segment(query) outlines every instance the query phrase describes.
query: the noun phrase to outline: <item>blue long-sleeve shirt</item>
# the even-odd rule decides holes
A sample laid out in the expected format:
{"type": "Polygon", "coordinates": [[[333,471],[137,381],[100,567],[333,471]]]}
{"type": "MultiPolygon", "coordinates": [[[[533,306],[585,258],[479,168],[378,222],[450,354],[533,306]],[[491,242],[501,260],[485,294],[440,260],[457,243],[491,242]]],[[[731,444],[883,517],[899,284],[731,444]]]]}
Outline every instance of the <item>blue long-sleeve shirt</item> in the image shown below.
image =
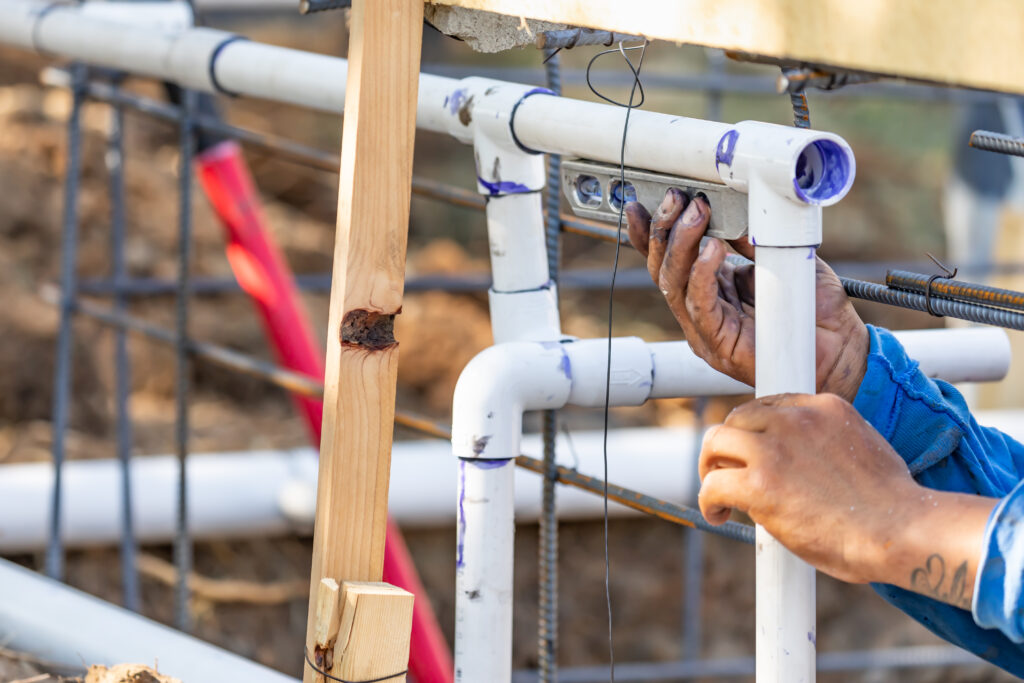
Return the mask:
{"type": "Polygon", "coordinates": [[[888,441],[904,460],[918,483],[934,489],[982,495],[1002,499],[988,521],[971,612],[895,586],[879,584],[873,586],[884,598],[942,637],[1019,676],[1024,677],[1024,524],[1024,446],[997,430],[977,425],[960,393],[948,383],[926,377],[890,332],[869,325],[870,347],[866,373],[853,405],[888,441]]]}

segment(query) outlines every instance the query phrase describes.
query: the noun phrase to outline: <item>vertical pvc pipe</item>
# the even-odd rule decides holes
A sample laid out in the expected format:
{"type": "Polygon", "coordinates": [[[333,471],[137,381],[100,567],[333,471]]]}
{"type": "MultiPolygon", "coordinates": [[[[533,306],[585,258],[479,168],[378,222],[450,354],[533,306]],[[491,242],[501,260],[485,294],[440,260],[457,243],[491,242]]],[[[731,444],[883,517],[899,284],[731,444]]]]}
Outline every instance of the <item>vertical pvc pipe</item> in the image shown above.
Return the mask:
{"type": "Polygon", "coordinates": [[[456,564],[455,676],[456,683],[506,683],[511,680],[513,607],[514,515],[514,460],[460,459],[459,465],[458,508],[458,536],[456,564]]]}
{"type": "MultiPolygon", "coordinates": [[[[783,393],[815,393],[815,248],[811,246],[791,247],[757,247],[755,251],[755,285],[757,293],[756,328],[756,395],[760,397],[783,393]]],[[[815,680],[815,573],[813,568],[788,551],[758,525],[756,537],[756,676],[758,683],[809,683],[815,680]]]]}
{"type": "MultiPolygon", "coordinates": [[[[456,585],[455,681],[467,683],[487,682],[506,683],[511,679],[513,601],[514,521],[514,461],[510,459],[487,459],[486,441],[472,453],[459,453],[458,531],[456,585]]],[[[489,197],[486,209],[493,281],[489,295],[492,326],[495,344],[517,341],[555,341],[561,336],[554,286],[550,283],[541,192],[545,179],[544,157],[495,145],[485,138],[477,137],[478,190],[489,197]],[[518,169],[518,183],[500,183],[486,177],[490,169],[518,169]]]]}

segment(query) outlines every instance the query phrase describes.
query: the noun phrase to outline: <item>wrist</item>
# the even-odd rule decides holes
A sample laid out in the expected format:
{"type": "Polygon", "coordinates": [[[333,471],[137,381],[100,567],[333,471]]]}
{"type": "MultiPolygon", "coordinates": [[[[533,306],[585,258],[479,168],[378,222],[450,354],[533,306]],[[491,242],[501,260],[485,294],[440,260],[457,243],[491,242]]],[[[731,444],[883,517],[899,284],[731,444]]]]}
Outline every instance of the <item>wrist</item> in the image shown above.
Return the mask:
{"type": "Polygon", "coordinates": [[[821,391],[835,394],[852,404],[857,396],[859,389],[867,370],[867,359],[870,349],[870,338],[866,326],[859,318],[854,315],[834,367],[824,382],[821,391]]]}

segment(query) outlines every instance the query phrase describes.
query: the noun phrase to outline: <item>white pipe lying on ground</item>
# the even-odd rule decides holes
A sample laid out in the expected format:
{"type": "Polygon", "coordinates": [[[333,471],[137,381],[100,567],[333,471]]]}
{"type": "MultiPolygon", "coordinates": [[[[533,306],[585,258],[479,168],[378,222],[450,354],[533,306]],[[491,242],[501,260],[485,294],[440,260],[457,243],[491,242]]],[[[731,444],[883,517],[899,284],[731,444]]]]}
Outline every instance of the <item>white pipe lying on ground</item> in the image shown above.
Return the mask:
{"type": "MultiPolygon", "coordinates": [[[[317,455],[311,447],[288,450],[191,455],[188,462],[190,531],[195,538],[252,537],[311,531],[315,503],[317,455]]],[[[617,429],[610,433],[609,447],[612,457],[611,481],[676,503],[694,502],[696,489],[696,468],[691,457],[694,436],[689,428],[651,429],[617,429]]],[[[454,523],[458,465],[446,440],[395,442],[391,465],[390,513],[405,528],[442,526],[454,523]]],[[[69,547],[116,544],[120,536],[120,504],[111,492],[116,490],[121,477],[116,459],[70,461],[64,465],[64,543],[69,547]]],[[[52,467],[49,463],[0,465],[0,552],[7,554],[40,550],[47,540],[52,467]]],[[[167,542],[173,538],[175,527],[177,460],[172,456],[134,457],[132,464],[133,510],[137,537],[144,542],[167,542]]],[[[562,434],[558,444],[561,463],[592,476],[601,476],[601,431],[572,432],[571,442],[562,434]]],[[[565,486],[559,494],[559,515],[564,519],[593,519],[601,515],[601,498],[565,486]]],[[[530,471],[517,470],[516,515],[520,521],[536,520],[540,509],[540,478],[530,471]]],[[[538,435],[525,437],[522,453],[540,458],[542,449],[538,435]]],[[[628,509],[612,503],[612,514],[628,513],[628,509]]]]}
{"type": "Polygon", "coordinates": [[[226,681],[242,681],[264,683],[295,683],[295,679],[165,626],[9,562],[0,559],[0,641],[7,647],[36,656],[46,661],[76,669],[95,664],[141,663],[157,667],[160,672],[189,683],[222,683],[226,681]]]}

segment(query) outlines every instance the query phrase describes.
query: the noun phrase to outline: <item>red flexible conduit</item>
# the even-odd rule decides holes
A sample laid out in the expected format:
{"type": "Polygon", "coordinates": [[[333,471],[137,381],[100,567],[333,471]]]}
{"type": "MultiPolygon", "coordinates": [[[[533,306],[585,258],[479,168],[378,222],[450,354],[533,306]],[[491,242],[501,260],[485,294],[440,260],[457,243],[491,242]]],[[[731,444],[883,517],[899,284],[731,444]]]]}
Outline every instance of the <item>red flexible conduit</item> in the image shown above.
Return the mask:
{"type": "MultiPolygon", "coordinates": [[[[322,380],[324,375],[324,353],[316,342],[292,274],[266,227],[258,195],[239,146],[233,141],[219,142],[199,153],[196,160],[200,184],[225,229],[227,259],[239,284],[252,298],[281,365],[322,380]]],[[[415,597],[409,669],[417,683],[452,683],[453,665],[450,651],[397,524],[389,518],[384,559],[383,580],[412,592],[415,597]]],[[[312,441],[319,445],[322,419],[322,401],[293,395],[297,409],[305,417],[312,441]]]]}

